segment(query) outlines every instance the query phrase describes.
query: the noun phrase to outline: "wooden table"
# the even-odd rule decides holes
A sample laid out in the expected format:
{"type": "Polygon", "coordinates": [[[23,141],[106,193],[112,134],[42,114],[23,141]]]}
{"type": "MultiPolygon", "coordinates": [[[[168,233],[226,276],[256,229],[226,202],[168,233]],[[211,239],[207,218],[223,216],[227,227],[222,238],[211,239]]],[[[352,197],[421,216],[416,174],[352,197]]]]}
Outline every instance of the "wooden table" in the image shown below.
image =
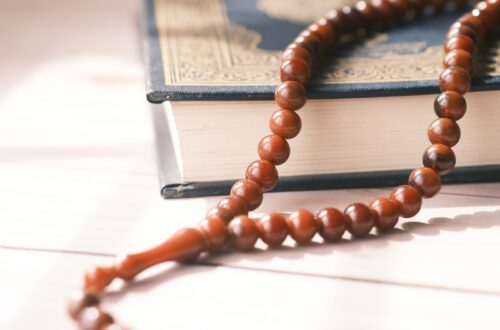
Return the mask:
{"type": "MultiPolygon", "coordinates": [[[[65,313],[65,300],[80,285],[83,272],[94,265],[110,263],[116,253],[143,249],[163,240],[179,227],[194,224],[218,198],[163,201],[159,196],[150,109],[145,99],[138,19],[139,2],[133,1],[50,1],[4,0],[0,5],[0,166],[0,329],[70,329],[74,327],[65,313]]],[[[381,236],[374,234],[363,240],[344,240],[337,244],[316,244],[296,249],[290,240],[283,249],[265,252],[262,244],[251,254],[225,254],[194,265],[164,265],[147,272],[136,282],[114,288],[104,305],[123,323],[137,329],[344,329],[500,328],[500,184],[448,185],[436,199],[424,201],[424,211],[414,218],[402,221],[394,232],[381,236]]],[[[361,189],[317,192],[269,194],[260,211],[275,209],[290,211],[298,205],[314,209],[328,205],[345,205],[353,200],[368,201],[388,189],[361,189]]]]}

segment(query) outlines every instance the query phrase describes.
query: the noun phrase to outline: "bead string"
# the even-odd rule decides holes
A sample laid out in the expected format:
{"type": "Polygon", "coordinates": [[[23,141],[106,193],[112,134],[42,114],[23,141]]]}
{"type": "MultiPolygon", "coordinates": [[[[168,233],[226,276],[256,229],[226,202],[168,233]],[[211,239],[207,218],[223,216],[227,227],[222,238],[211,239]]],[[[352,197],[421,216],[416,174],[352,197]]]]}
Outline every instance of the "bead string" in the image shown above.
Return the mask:
{"type": "MultiPolygon", "coordinates": [[[[275,101],[280,109],[272,114],[269,124],[272,134],[263,138],[258,145],[259,158],[248,166],[245,179],[237,181],[231,189],[230,196],[223,199],[210,211],[198,227],[182,229],[164,243],[144,252],[119,257],[114,266],[98,267],[85,275],[83,289],[76,291],[69,304],[69,314],[77,322],[80,329],[91,330],[117,330],[126,328],[115,323],[114,318],[100,307],[100,299],[106,287],[115,279],[131,280],[142,271],[164,261],[182,261],[195,259],[203,252],[215,253],[230,243],[237,250],[246,251],[251,250],[259,238],[270,247],[280,246],[289,234],[298,244],[307,244],[317,232],[326,242],[338,241],[346,230],[354,237],[359,238],[367,235],[374,226],[381,232],[393,229],[400,217],[408,218],[417,214],[421,208],[422,198],[430,198],[437,194],[441,187],[440,176],[449,172],[455,167],[455,155],[451,148],[460,140],[460,129],[456,122],[466,113],[466,102],[463,96],[470,88],[474,54],[483,37],[497,28],[500,20],[500,9],[499,0],[488,0],[479,2],[472,11],[460,17],[450,28],[444,43],[443,70],[439,78],[441,92],[434,101],[434,109],[438,118],[428,126],[428,136],[431,144],[423,153],[423,166],[411,172],[407,184],[394,188],[389,197],[379,197],[368,204],[354,203],[346,207],[343,212],[335,208],[327,207],[314,214],[305,209],[298,209],[287,217],[281,213],[273,212],[264,215],[256,222],[248,216],[248,212],[256,209],[263,201],[263,193],[274,188],[278,180],[277,165],[283,164],[289,157],[290,149],[287,139],[292,139],[300,133],[301,119],[296,113],[306,103],[306,91],[304,87],[310,77],[311,67],[314,61],[335,44],[361,37],[368,31],[389,26],[421,15],[430,9],[440,11],[446,6],[446,0],[370,0],[333,10],[303,31],[284,52],[281,58],[280,78],[282,83],[275,90],[275,101]]],[[[457,0],[456,5],[465,5],[457,0]]]]}

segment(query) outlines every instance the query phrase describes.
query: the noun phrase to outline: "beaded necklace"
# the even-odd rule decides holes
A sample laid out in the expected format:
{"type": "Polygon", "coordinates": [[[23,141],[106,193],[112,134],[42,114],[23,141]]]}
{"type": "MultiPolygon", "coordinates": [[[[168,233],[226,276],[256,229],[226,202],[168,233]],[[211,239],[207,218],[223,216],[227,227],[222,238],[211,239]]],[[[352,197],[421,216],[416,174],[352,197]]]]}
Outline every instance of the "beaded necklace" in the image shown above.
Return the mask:
{"type": "MultiPolygon", "coordinates": [[[[413,170],[409,176],[408,184],[395,187],[388,197],[378,197],[367,205],[355,202],[343,210],[327,207],[314,214],[307,209],[299,209],[287,216],[277,212],[267,213],[255,222],[247,214],[259,206],[263,199],[263,193],[274,188],[278,180],[277,166],[286,162],[291,151],[287,141],[298,135],[301,129],[301,120],[297,112],[306,103],[306,91],[304,87],[310,77],[311,67],[315,60],[334,45],[361,37],[368,31],[384,28],[420,16],[429,11],[442,11],[446,4],[446,0],[370,0],[333,10],[303,31],[287,48],[281,57],[280,78],[282,83],[275,90],[275,101],[280,109],[272,114],[269,124],[272,134],[265,137],[259,142],[258,151],[260,158],[249,165],[246,171],[246,178],[238,181],[233,185],[229,196],[221,200],[216,207],[209,211],[198,227],[182,229],[165,242],[144,252],[120,256],[115,264],[107,267],[97,267],[85,275],[83,288],[75,292],[69,304],[69,314],[77,322],[80,329],[91,330],[117,330],[126,328],[117,324],[112,317],[99,306],[106,287],[115,279],[131,280],[138,274],[148,268],[165,261],[183,261],[195,259],[203,252],[214,253],[229,245],[240,251],[251,250],[259,238],[270,247],[280,246],[289,234],[299,244],[307,244],[317,233],[327,242],[336,242],[347,231],[355,238],[365,237],[375,226],[380,232],[391,230],[396,224],[399,217],[408,218],[418,214],[423,199],[435,196],[441,188],[440,176],[449,172],[454,168],[456,160],[452,148],[460,140],[460,129],[456,122],[463,117],[466,111],[466,102],[463,96],[469,89],[474,55],[480,42],[500,25],[500,2],[496,0],[481,1],[469,12],[460,17],[450,28],[444,43],[443,71],[439,77],[439,86],[442,92],[435,100],[434,109],[438,118],[431,123],[427,133],[431,144],[423,153],[423,167],[413,170]]],[[[454,5],[463,6],[464,0],[457,0],[454,5]]]]}

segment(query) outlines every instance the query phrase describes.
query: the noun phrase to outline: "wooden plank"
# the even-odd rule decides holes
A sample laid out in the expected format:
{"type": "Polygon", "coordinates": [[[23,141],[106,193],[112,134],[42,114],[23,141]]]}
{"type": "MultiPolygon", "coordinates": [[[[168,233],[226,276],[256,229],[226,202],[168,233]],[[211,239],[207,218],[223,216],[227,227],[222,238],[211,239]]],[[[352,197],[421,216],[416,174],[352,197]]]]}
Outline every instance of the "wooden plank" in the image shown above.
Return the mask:
{"type": "MultiPolygon", "coordinates": [[[[113,313],[117,319],[134,329],[315,329],[398,329],[449,328],[460,329],[483,328],[498,328],[500,321],[498,314],[499,296],[358,282],[299,275],[288,275],[265,272],[204,266],[179,266],[171,265],[154,269],[137,282],[128,286],[126,292],[117,290],[105,300],[105,307],[113,313]]],[[[78,285],[84,269],[92,265],[110,262],[109,258],[66,254],[18,251],[0,249],[0,260],[3,270],[0,274],[2,317],[0,321],[1,329],[71,329],[73,325],[65,313],[65,303],[73,289],[78,285]]]]}

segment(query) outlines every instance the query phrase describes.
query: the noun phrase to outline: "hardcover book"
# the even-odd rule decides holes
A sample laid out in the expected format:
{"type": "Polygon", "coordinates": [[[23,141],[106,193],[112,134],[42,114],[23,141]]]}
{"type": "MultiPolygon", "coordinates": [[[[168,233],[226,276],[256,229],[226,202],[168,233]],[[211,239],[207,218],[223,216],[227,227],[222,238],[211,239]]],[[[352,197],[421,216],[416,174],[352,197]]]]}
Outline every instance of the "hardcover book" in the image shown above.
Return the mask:
{"type": "MultiPolygon", "coordinates": [[[[244,175],[245,165],[257,157],[255,150],[259,139],[267,133],[266,123],[275,106],[272,100],[275,86],[279,83],[278,72],[280,54],[298,33],[329,10],[351,2],[338,0],[308,1],[301,0],[145,0],[146,25],[145,47],[148,71],[146,96],[151,103],[164,103],[153,108],[163,197],[172,198],[227,194],[233,181],[244,175]]],[[[307,87],[309,103],[300,113],[303,121],[303,133],[290,141],[292,154],[287,164],[279,167],[280,180],[274,191],[376,186],[405,182],[410,169],[422,162],[418,157],[429,143],[425,136],[426,127],[433,117],[432,102],[439,91],[437,79],[441,70],[442,43],[448,27],[462,12],[450,8],[445,13],[427,17],[369,36],[358,42],[331,50],[313,72],[312,82],[307,87]]],[[[500,98],[500,68],[498,51],[479,52],[471,93],[467,95],[469,108],[462,125],[463,137],[457,149],[458,167],[452,174],[442,177],[444,182],[500,181],[500,157],[487,152],[500,137],[500,116],[496,103],[500,98]]]]}

